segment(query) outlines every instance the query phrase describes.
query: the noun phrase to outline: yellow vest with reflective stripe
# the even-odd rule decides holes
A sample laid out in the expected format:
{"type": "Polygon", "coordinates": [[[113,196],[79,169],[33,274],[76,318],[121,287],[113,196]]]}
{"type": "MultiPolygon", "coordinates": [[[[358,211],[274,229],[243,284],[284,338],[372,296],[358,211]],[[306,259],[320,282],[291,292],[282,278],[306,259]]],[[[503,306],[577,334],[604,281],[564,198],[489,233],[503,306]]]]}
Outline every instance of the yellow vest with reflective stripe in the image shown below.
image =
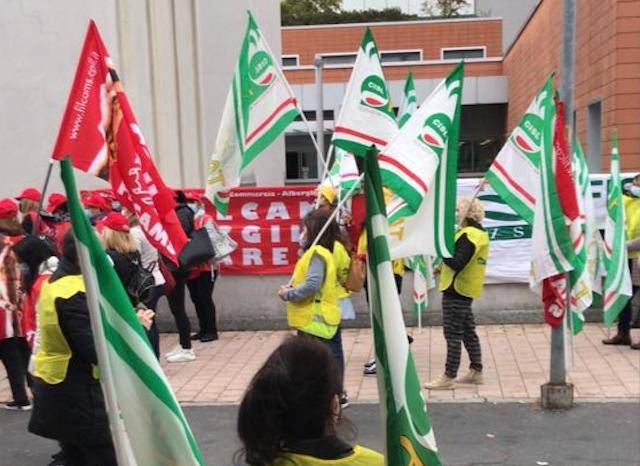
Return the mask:
{"type": "MultiPolygon", "coordinates": [[[[630,197],[632,196],[623,195],[623,202],[625,213],[625,218],[627,241],[636,239],[640,237],[640,198],[630,197]]],[[[636,257],[640,257],[640,252],[639,252],[629,254],[631,258],[636,257]]]]}
{"type": "Polygon", "coordinates": [[[56,298],[68,299],[80,292],[85,292],[85,286],[81,275],[69,275],[52,282],[46,281],[42,286],[37,306],[37,319],[39,331],[39,346],[34,358],[34,375],[51,385],[58,384],[65,380],[72,352],[61,330],[55,305],[56,298]]]}
{"type": "Polygon", "coordinates": [[[325,465],[346,466],[384,466],[384,458],[381,454],[367,448],[356,445],[353,449],[353,453],[349,456],[341,459],[325,460],[305,455],[292,453],[285,456],[275,461],[273,466],[321,466],[325,465]]]}
{"type": "Polygon", "coordinates": [[[298,302],[287,302],[288,323],[291,327],[325,338],[331,338],[336,331],[341,319],[340,310],[338,303],[336,267],[332,252],[322,246],[316,245],[305,252],[295,266],[291,285],[295,287],[305,281],[308,269],[313,255],[318,254],[325,262],[325,275],[319,293],[304,301],[298,302]],[[331,329],[319,329],[324,334],[318,335],[315,327],[321,326],[326,323],[331,329]],[[328,331],[333,334],[326,336],[328,331]]]}
{"type": "Polygon", "coordinates": [[[350,296],[352,294],[347,290],[346,290],[342,284],[346,281],[348,275],[351,262],[351,258],[347,250],[341,242],[338,241],[334,242],[333,255],[334,261],[336,268],[337,279],[336,284],[336,291],[338,299],[342,299],[350,296]]]}
{"type": "Polygon", "coordinates": [[[465,227],[458,231],[455,236],[456,241],[465,233],[468,239],[474,244],[475,248],[474,254],[468,264],[459,272],[457,272],[445,264],[443,265],[440,277],[440,291],[445,291],[451,286],[452,281],[455,291],[459,294],[471,298],[475,298],[481,295],[483,287],[489,248],[489,237],[487,232],[474,227],[465,227]]]}
{"type": "MultiPolygon", "coordinates": [[[[357,249],[357,254],[367,254],[367,248],[368,242],[366,233],[366,229],[363,229],[358,240],[357,249]]],[[[404,261],[401,259],[396,259],[391,261],[392,263],[392,268],[394,275],[404,276],[405,270],[404,261]]]]}

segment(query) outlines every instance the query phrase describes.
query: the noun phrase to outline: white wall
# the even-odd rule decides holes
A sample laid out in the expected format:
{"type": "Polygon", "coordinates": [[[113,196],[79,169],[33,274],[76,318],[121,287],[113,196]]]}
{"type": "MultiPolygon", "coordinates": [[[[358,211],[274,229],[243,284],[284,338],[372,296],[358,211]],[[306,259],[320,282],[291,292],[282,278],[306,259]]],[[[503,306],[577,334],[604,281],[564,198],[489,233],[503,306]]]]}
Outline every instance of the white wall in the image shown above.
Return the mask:
{"type": "MultiPolygon", "coordinates": [[[[171,185],[202,186],[210,152],[246,24],[246,10],[251,9],[277,56],[281,51],[279,0],[54,0],[0,0],[0,35],[2,72],[0,76],[0,140],[3,151],[1,156],[0,197],[12,196],[26,185],[41,186],[55,140],[89,19],[95,20],[109,49],[156,162],[165,180],[171,185]]],[[[280,184],[284,176],[284,144],[281,137],[261,158],[260,168],[255,168],[257,181],[262,184],[280,184]]],[[[80,187],[106,186],[100,181],[82,175],[79,181],[80,187]]],[[[53,179],[54,190],[61,187],[56,169],[53,179]]]]}

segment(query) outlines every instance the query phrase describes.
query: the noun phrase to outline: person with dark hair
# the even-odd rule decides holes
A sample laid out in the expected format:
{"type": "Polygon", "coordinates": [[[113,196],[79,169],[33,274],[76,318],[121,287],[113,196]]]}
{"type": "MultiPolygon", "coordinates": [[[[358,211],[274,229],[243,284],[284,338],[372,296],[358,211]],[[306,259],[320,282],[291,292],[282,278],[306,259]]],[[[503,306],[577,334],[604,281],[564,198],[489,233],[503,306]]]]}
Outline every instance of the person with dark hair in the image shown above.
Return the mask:
{"type": "Polygon", "coordinates": [[[61,445],[67,465],[113,466],[117,464],[97,368],[97,357],[91,328],[84,283],[81,273],[73,232],[68,231],[62,242],[62,255],[58,267],[51,277],[42,287],[37,307],[40,341],[34,360],[35,392],[34,409],[29,425],[29,431],[37,435],[58,441],[61,445]]]}
{"type": "Polygon", "coordinates": [[[342,377],[334,359],[326,346],[314,339],[295,336],[287,339],[274,351],[253,378],[244,396],[239,408],[237,427],[242,448],[236,455],[234,464],[247,464],[251,466],[306,466],[336,464],[347,466],[381,466],[385,463],[382,455],[359,445],[352,446],[336,435],[337,425],[341,413],[339,397],[342,392],[342,377]]]}
{"type": "MultiPolygon", "coordinates": [[[[342,346],[340,323],[341,315],[338,300],[338,283],[337,270],[333,252],[339,233],[339,228],[336,222],[330,222],[316,244],[311,245],[329,219],[330,213],[319,209],[311,212],[305,217],[301,238],[301,244],[304,252],[296,264],[290,285],[282,286],[278,292],[278,296],[287,303],[288,324],[302,334],[317,338],[329,345],[342,375],[344,371],[344,356],[342,346]]],[[[346,408],[348,402],[345,396],[342,401],[346,408]]]]}
{"type": "Polygon", "coordinates": [[[30,410],[31,406],[26,389],[28,357],[25,357],[25,350],[29,351],[23,331],[22,306],[22,295],[20,291],[20,272],[19,261],[14,251],[14,247],[23,237],[23,230],[17,218],[18,212],[16,203],[10,199],[2,199],[0,203],[0,349],[0,358],[5,367],[12,394],[13,400],[4,405],[5,409],[20,410],[30,410]]]}

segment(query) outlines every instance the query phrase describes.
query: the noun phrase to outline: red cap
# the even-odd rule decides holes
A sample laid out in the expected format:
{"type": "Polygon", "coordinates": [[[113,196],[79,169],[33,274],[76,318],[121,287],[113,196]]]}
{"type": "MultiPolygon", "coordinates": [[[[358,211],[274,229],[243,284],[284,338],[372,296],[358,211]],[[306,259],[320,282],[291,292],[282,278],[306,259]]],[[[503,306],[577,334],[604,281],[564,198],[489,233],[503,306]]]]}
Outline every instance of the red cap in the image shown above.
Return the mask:
{"type": "Polygon", "coordinates": [[[67,198],[63,194],[57,193],[53,193],[48,197],[48,202],[47,211],[52,213],[61,206],[67,202],[67,198]]]}
{"type": "Polygon", "coordinates": [[[110,212],[100,223],[101,227],[108,228],[115,231],[124,232],[129,232],[130,230],[128,223],[128,219],[120,213],[116,212],[110,212]]]}
{"type": "Polygon", "coordinates": [[[15,199],[19,201],[23,199],[31,200],[32,201],[36,202],[40,202],[42,196],[41,195],[40,191],[34,188],[25,188],[15,199]]]}
{"type": "Polygon", "coordinates": [[[14,200],[8,198],[0,200],[0,218],[2,219],[13,218],[17,218],[18,210],[17,205],[14,200]]]}
{"type": "Polygon", "coordinates": [[[110,211],[111,207],[108,201],[104,197],[99,194],[95,193],[91,193],[81,201],[85,207],[98,209],[102,211],[110,211]]]}

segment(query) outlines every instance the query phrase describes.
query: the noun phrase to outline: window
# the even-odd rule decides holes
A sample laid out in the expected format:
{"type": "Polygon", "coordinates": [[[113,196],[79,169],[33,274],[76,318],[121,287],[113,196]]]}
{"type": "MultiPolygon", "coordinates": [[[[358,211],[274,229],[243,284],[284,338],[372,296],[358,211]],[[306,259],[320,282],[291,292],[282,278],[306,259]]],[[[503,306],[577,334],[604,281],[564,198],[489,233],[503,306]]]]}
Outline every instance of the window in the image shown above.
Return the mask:
{"type": "Polygon", "coordinates": [[[355,53],[348,53],[346,54],[325,54],[321,55],[324,63],[324,65],[350,65],[354,64],[357,56],[355,53]]]}
{"type": "MultiPolygon", "coordinates": [[[[286,172],[286,181],[295,183],[308,182],[317,182],[321,174],[322,166],[322,161],[318,162],[317,152],[308,134],[293,133],[295,134],[285,134],[286,172]]],[[[331,134],[325,134],[325,152],[329,146],[331,138],[331,134]]]]}
{"type": "Polygon", "coordinates": [[[421,61],[421,51],[389,51],[387,52],[381,52],[381,63],[389,63],[409,61],[421,61]]]}
{"type": "Polygon", "coordinates": [[[487,170],[502,147],[504,142],[504,130],[506,122],[506,104],[485,104],[481,105],[463,105],[461,109],[461,117],[458,160],[458,170],[460,174],[481,174],[487,170]]]}
{"type": "Polygon", "coordinates": [[[298,66],[299,62],[299,56],[297,55],[282,55],[282,67],[285,68],[290,67],[294,67],[298,66]]]}
{"type": "Polygon", "coordinates": [[[441,58],[444,60],[455,60],[470,59],[485,58],[486,51],[486,47],[473,47],[469,48],[451,48],[441,49],[441,58]]]}
{"type": "Polygon", "coordinates": [[[601,102],[599,101],[588,105],[587,124],[587,164],[590,172],[592,173],[601,171],[601,133],[602,125],[601,102]]]}

